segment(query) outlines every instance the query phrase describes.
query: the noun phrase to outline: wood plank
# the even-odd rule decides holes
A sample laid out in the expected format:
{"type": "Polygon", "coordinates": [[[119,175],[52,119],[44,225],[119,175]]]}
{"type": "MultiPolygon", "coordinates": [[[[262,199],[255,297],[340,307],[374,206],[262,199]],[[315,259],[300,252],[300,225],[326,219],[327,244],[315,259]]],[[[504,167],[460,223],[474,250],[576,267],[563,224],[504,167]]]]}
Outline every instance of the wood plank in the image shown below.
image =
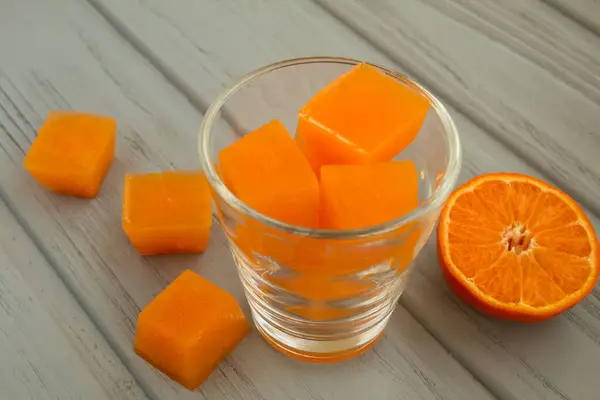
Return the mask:
{"type": "Polygon", "coordinates": [[[577,22],[581,24],[591,31],[600,36],[600,2],[597,0],[542,0],[552,5],[565,14],[572,18],[577,22]]]}
{"type": "Polygon", "coordinates": [[[0,366],[0,384],[3,398],[40,400],[47,399],[147,399],[144,394],[128,371],[47,262],[4,204],[0,201],[0,282],[0,352],[2,359],[0,366]]]}
{"type": "MultiPolygon", "coordinates": [[[[486,36],[491,40],[502,44],[526,59],[533,61],[556,78],[574,87],[596,103],[600,103],[600,40],[598,36],[539,0],[506,0],[499,2],[492,0],[471,1],[467,0],[458,0],[450,2],[441,2],[433,0],[421,0],[426,4],[464,25],[486,36]]],[[[600,8],[598,8],[598,19],[600,22],[600,8]]]]}
{"type": "MultiPolygon", "coordinates": [[[[164,378],[134,355],[132,348],[137,314],[152,298],[185,268],[192,268],[241,299],[243,294],[232,260],[219,227],[213,229],[209,250],[200,256],[140,258],[128,243],[120,225],[123,173],[131,171],[148,171],[175,168],[194,168],[197,164],[195,142],[201,114],[155,69],[115,32],[85,3],[74,0],[56,0],[40,3],[33,0],[6,1],[0,19],[0,50],[3,56],[0,66],[0,166],[0,194],[21,218],[27,229],[47,253],[49,259],[98,325],[149,396],[156,399],[193,398],[225,399],[230,398],[351,398],[372,396],[374,387],[381,398],[462,399],[472,394],[483,400],[492,396],[466,371],[403,309],[395,313],[385,338],[369,354],[340,365],[323,366],[304,364],[287,358],[274,351],[255,332],[226,360],[197,393],[187,392],[164,378]],[[118,120],[119,127],[116,159],[97,199],[85,200],[56,196],[39,187],[21,167],[22,159],[46,113],[52,108],[72,108],[111,115],[118,120]],[[15,48],[12,38],[20,37],[20,47],[15,48]],[[20,48],[27,48],[28,52],[22,57],[20,48]]],[[[195,72],[198,80],[210,86],[216,78],[202,69],[195,72]]],[[[188,90],[187,95],[193,101],[201,99],[188,90]]],[[[265,45],[265,52],[273,47],[265,45]]]]}
{"type": "Polygon", "coordinates": [[[600,136],[595,128],[600,121],[600,106],[575,88],[557,80],[551,72],[526,59],[502,42],[493,40],[469,26],[451,18],[420,0],[410,0],[400,3],[390,0],[378,0],[373,2],[318,0],[330,12],[362,35],[406,69],[414,77],[430,88],[496,138],[563,187],[566,191],[596,214],[600,216],[600,205],[596,200],[600,195],[600,160],[595,149],[600,145],[600,136]]]}
{"type": "MultiPolygon", "coordinates": [[[[266,63],[282,58],[316,54],[353,56],[394,67],[402,71],[402,67],[380,53],[362,38],[309,2],[283,1],[250,4],[232,1],[204,4],[191,1],[180,1],[178,7],[171,7],[159,1],[146,1],[143,5],[111,0],[95,1],[95,5],[108,17],[122,34],[127,37],[200,107],[207,104],[230,80],[266,63]],[[238,37],[251,38],[256,47],[249,51],[247,41],[239,41],[238,37]],[[235,26],[237,35],[227,35],[230,26],[235,26]]],[[[588,399],[600,390],[593,373],[600,365],[598,342],[600,336],[599,305],[597,291],[565,315],[550,322],[533,327],[526,327],[490,320],[475,313],[456,300],[445,287],[438,269],[435,253],[430,242],[418,262],[419,267],[400,302],[489,388],[499,397],[508,399],[555,398],[588,399]]],[[[489,171],[517,171],[551,180],[488,135],[459,112],[450,108],[462,137],[465,156],[461,180],[489,171]]],[[[598,219],[592,218],[597,230],[600,225],[598,219]]]]}

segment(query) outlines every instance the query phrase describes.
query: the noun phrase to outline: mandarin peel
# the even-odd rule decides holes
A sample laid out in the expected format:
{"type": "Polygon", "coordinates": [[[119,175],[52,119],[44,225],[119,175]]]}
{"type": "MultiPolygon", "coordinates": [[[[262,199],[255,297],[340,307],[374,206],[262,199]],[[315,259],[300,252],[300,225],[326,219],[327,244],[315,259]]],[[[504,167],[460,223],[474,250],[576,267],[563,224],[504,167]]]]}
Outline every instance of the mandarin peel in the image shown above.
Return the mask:
{"type": "Polygon", "coordinates": [[[464,300],[480,310],[497,317],[532,322],[550,318],[573,306],[591,291],[598,278],[600,256],[597,238],[591,223],[573,199],[561,191],[535,178],[517,174],[490,174],[478,177],[468,182],[451,195],[441,214],[438,230],[438,250],[443,273],[452,289],[464,300]],[[508,189],[512,195],[499,200],[505,206],[494,209],[485,205],[495,200],[488,197],[482,199],[476,191],[486,185],[498,196],[508,189]],[[464,219],[460,222],[453,221],[452,215],[464,219]],[[514,288],[517,281],[520,285],[519,291],[514,288]],[[500,275],[485,277],[493,272],[500,275]],[[477,265],[478,260],[486,266],[477,265]],[[512,269],[514,274],[505,274],[512,269]],[[519,191],[528,192],[522,196],[519,191]],[[465,208],[465,203],[473,208],[465,208]]]}

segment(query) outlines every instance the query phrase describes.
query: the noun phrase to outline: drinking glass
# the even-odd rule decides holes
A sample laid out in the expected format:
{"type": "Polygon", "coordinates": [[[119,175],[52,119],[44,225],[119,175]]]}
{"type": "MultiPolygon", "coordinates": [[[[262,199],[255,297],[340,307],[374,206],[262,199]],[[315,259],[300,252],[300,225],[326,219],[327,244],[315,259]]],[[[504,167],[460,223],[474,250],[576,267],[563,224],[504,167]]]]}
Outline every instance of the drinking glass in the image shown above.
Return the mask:
{"type": "Polygon", "coordinates": [[[281,352],[300,359],[317,362],[338,361],[363,353],[380,336],[406,285],[412,270],[412,262],[430,236],[442,206],[455,184],[459,173],[461,158],[460,144],[456,128],[444,106],[422,86],[392,70],[374,65],[379,70],[429,100],[431,107],[415,140],[393,159],[398,160],[412,160],[417,168],[419,179],[419,206],[412,211],[392,221],[362,229],[340,230],[313,229],[291,225],[273,219],[247,206],[226,187],[219,174],[218,152],[270,120],[279,119],[293,135],[296,127],[298,111],[321,89],[361,61],[351,59],[322,57],[287,60],[268,65],[243,77],[219,95],[207,111],[201,126],[199,137],[200,160],[212,189],[215,207],[239,273],[256,327],[267,341],[281,352]]]}

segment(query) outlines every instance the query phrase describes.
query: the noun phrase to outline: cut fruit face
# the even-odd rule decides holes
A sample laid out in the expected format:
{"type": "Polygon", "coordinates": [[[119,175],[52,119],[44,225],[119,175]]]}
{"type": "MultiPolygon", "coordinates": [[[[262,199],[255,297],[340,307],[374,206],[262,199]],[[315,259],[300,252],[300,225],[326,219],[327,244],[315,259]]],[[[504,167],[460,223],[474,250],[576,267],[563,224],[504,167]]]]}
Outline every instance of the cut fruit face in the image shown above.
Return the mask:
{"type": "Polygon", "coordinates": [[[563,192],[535,178],[517,174],[501,173],[480,176],[463,185],[451,195],[441,215],[438,230],[438,249],[443,273],[450,287],[464,300],[476,308],[495,317],[531,322],[547,319],[573,306],[590,292],[597,280],[599,269],[599,255],[598,242],[592,225],[576,202],[563,192]]]}

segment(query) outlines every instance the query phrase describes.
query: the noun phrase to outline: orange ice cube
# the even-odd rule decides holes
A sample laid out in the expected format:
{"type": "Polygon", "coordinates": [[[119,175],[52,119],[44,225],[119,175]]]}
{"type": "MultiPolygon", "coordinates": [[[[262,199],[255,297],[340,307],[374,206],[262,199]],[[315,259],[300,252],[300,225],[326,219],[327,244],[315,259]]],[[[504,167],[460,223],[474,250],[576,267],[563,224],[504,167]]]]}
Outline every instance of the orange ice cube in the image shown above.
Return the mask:
{"type": "Polygon", "coordinates": [[[304,271],[300,274],[290,274],[280,277],[275,276],[271,277],[265,276],[268,280],[289,292],[306,299],[320,301],[336,301],[350,298],[373,288],[373,283],[366,280],[361,280],[355,277],[340,276],[330,275],[336,271],[331,269],[325,264],[323,264],[320,272],[314,272],[304,271]]]}
{"type": "Polygon", "coordinates": [[[358,65],[331,83],[314,96],[300,111],[296,135],[296,140],[308,159],[315,172],[319,175],[321,166],[333,164],[364,164],[388,161],[399,153],[415,139],[429,109],[429,102],[426,98],[374,67],[363,63],[358,65]]]}
{"type": "Polygon", "coordinates": [[[210,189],[203,172],[199,171],[168,171],[168,172],[145,174],[128,174],[125,178],[122,224],[124,229],[135,248],[143,255],[178,253],[194,253],[204,251],[207,245],[212,221],[212,209],[210,189]]]}
{"type": "Polygon", "coordinates": [[[319,186],[318,181],[308,162],[281,122],[274,120],[248,134],[219,153],[220,171],[224,182],[231,192],[250,207],[259,212],[270,217],[290,224],[308,227],[317,227],[319,212],[319,186]]]}
{"type": "Polygon", "coordinates": [[[134,347],[137,354],[183,386],[191,390],[199,386],[248,333],[250,328],[235,298],[215,285],[191,271],[185,271],[151,302],[139,315],[134,347]]]}
{"type": "Polygon", "coordinates": [[[320,184],[321,194],[321,227],[329,229],[348,229],[363,228],[387,222],[397,218],[407,213],[416,207],[418,203],[418,179],[415,165],[410,161],[397,161],[365,165],[330,165],[322,167],[320,184]]]}
{"type": "Polygon", "coordinates": [[[37,136],[24,160],[24,166],[39,183],[48,189],[61,194],[91,198],[97,195],[103,180],[114,157],[116,138],[116,121],[109,117],[73,111],[51,111],[40,128],[37,136]]]}

